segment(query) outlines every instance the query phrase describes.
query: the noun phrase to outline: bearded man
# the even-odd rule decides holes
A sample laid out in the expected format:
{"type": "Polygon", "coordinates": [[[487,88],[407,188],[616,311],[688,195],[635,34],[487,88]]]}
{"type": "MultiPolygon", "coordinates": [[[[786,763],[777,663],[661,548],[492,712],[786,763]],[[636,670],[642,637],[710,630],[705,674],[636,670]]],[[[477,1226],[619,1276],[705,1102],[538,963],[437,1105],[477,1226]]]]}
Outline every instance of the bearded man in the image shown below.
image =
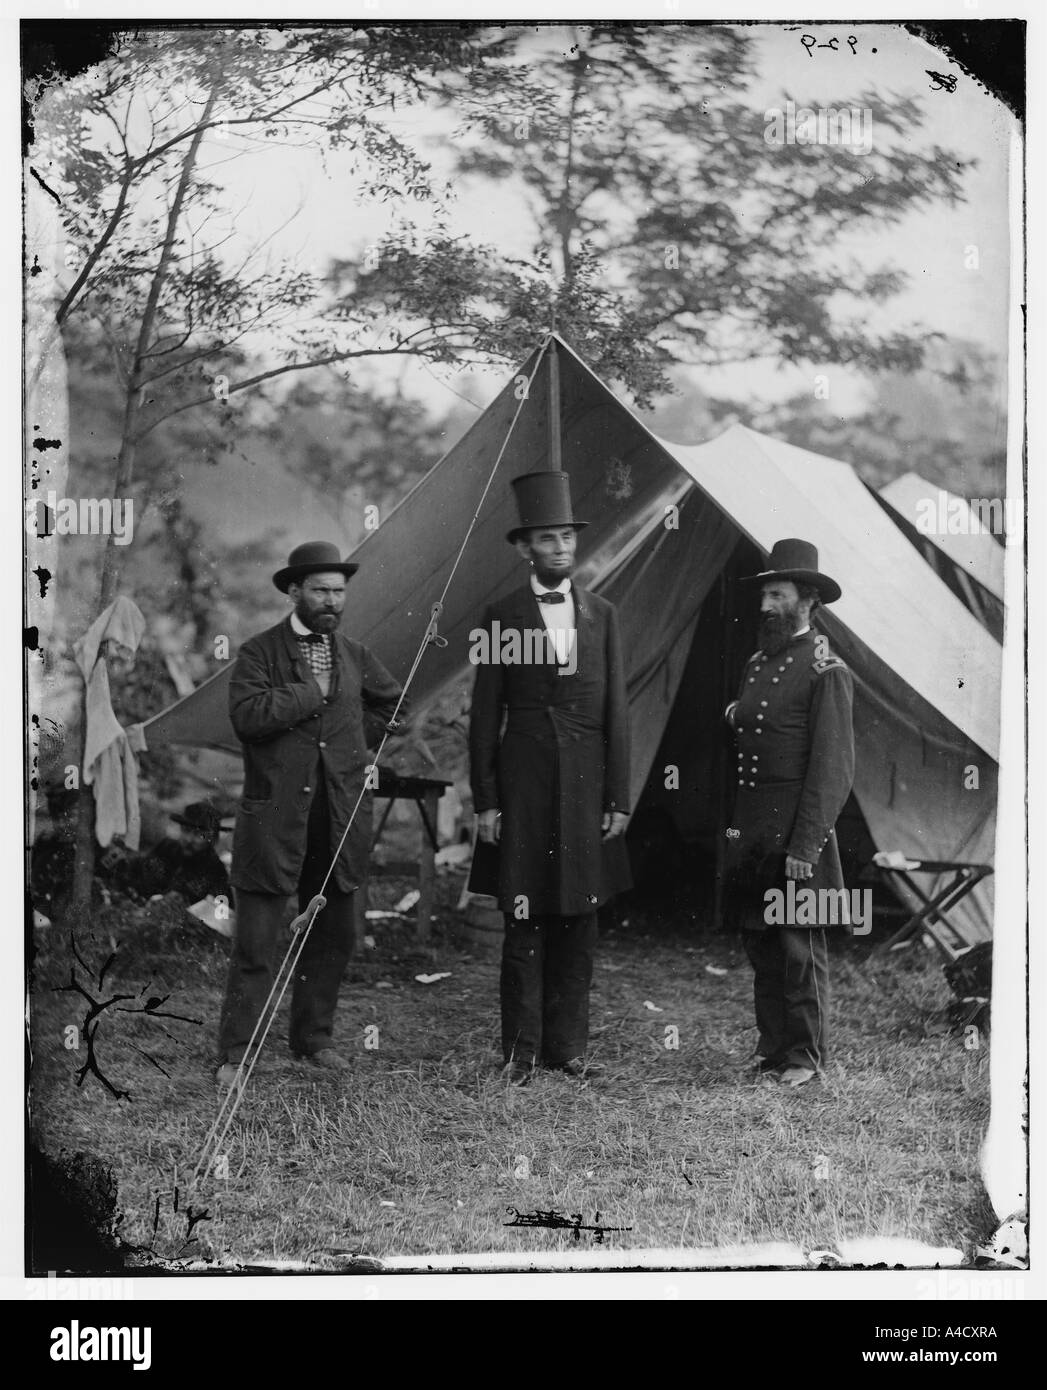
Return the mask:
{"type": "Polygon", "coordinates": [[[759,648],[745,665],[739,696],[725,711],[737,743],[737,790],[725,861],[725,912],[740,932],[753,969],[760,1072],[791,1088],[807,1084],[825,1067],[828,1038],[829,978],[825,913],[795,914],[798,920],[782,924],[768,906],[772,895],[780,902],[790,880],[799,888],[843,890],[843,879],[834,826],[853,784],[852,673],[810,626],[814,610],[841,597],[840,585],[818,570],[818,549],[804,540],[786,539],[774,544],[767,569],[742,581],[761,584],[759,648]]]}
{"type": "Polygon", "coordinates": [[[293,611],[277,625],[242,644],[228,688],[230,719],[243,747],[244,788],[234,833],[231,878],[236,900],[236,930],[220,1026],[218,1086],[231,1087],[273,982],[272,959],[280,928],[288,922],[287,898],[296,894],[300,913],[322,888],[325,905],[316,916],[295,969],[290,1016],[290,1051],[309,1066],[332,1071],[347,1070],[350,1062],[332,1046],[333,1022],[341,980],[353,947],[353,895],[365,878],[371,840],[372,797],[367,785],[369,758],[365,722],[386,724],[393,717],[402,688],[367,648],[338,631],[346,599],[346,583],[358,567],[341,559],[336,545],[310,541],[292,551],[288,564],[273,576],[274,585],[291,600],[293,611]],[[342,838],[357,802],[359,806],[348,835],[342,838]]]}

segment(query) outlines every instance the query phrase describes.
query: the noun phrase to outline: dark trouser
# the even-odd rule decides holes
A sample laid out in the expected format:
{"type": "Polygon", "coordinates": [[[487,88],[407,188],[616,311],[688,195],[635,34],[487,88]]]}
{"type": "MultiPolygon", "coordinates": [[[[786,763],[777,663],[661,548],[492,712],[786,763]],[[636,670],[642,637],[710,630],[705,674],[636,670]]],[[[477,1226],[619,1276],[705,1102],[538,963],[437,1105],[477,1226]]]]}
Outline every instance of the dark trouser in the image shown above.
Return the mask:
{"type": "Polygon", "coordinates": [[[758,1050],[761,1056],[775,1064],[821,1069],[825,1065],[828,1040],[829,984],[827,947],[824,928],[812,929],[771,926],[762,931],[742,931],[744,946],[754,969],[754,1005],[759,1033],[758,1050]]]}
{"type": "MultiPolygon", "coordinates": [[[[330,1046],[340,984],[354,945],[354,893],[337,890],[332,881],[324,891],[326,906],[315,919],[294,972],[289,1035],[290,1048],[295,1054],[310,1055],[330,1046]]],[[[240,1062],[273,984],[273,956],[278,937],[288,920],[287,898],[276,895],[235,890],[236,931],[219,1031],[219,1061],[240,1062]]],[[[298,887],[299,912],[319,890],[331,860],[327,795],[319,792],[310,810],[306,855],[298,887]]],[[[291,940],[286,938],[280,958],[291,940]]]]}
{"type": "Polygon", "coordinates": [[[501,971],[501,1010],[503,1055],[506,1062],[555,1066],[585,1055],[588,1038],[589,995],[597,933],[597,917],[595,913],[572,916],[545,916],[519,921],[506,914],[501,971]]]}

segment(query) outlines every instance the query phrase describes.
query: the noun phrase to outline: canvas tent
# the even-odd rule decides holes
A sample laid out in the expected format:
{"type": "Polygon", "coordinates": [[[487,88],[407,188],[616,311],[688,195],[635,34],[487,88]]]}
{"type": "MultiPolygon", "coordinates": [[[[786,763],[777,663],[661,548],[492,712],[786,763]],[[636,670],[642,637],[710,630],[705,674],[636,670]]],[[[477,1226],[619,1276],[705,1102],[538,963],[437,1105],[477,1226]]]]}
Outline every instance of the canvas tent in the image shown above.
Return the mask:
{"type": "MultiPolygon", "coordinates": [[[[822,568],[840,579],[845,596],[816,618],[856,676],[857,801],[875,846],[927,858],[992,862],[998,749],[1000,647],[923,560],[848,465],[783,444],[737,425],[702,446],[678,446],[655,437],[564,342],[556,338],[529,359],[467,433],[353,553],[360,568],[349,589],[345,626],[401,677],[407,672],[517,409],[516,381],[534,372],[534,379],[449,593],[439,625],[447,647],[427,649],[410,694],[416,711],[468,670],[469,635],[490,603],[522,582],[519,557],[504,537],[515,521],[510,478],[550,465],[550,401],[558,398],[562,465],[571,475],[576,515],[590,523],[579,535],[579,579],[619,605],[634,735],[632,782],[637,810],[663,809],[686,842],[705,850],[712,865],[729,810],[726,742],[721,716],[753,644],[754,603],[734,581],[756,569],[779,537],[800,536],[818,545],[822,568]],[[666,788],[665,767],[679,767],[679,789],[666,788]],[[556,353],[559,383],[543,358],[556,353]]],[[[228,668],[143,726],[149,747],[175,743],[237,749],[227,716],[228,668]]],[[[971,942],[991,934],[991,878],[965,901],[956,917],[971,942]]]]}
{"type": "Polygon", "coordinates": [[[882,486],[877,497],[937,574],[998,641],[1004,640],[1004,548],[966,501],[933,484],[912,471],[882,486]],[[934,523],[934,530],[927,529],[929,517],[934,523]]]}

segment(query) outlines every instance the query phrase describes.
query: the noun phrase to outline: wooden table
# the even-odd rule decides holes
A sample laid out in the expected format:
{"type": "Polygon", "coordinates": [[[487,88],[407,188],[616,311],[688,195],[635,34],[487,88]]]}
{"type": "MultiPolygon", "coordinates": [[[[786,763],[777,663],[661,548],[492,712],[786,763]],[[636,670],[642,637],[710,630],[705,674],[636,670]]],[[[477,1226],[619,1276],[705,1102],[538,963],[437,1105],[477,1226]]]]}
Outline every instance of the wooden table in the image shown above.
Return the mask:
{"type": "Polygon", "coordinates": [[[395,802],[399,800],[413,801],[418,809],[421,827],[420,850],[417,861],[399,860],[376,863],[372,857],[367,880],[356,894],[355,929],[357,950],[362,948],[366,928],[367,890],[369,882],[376,879],[398,876],[416,877],[420,896],[417,906],[416,941],[421,944],[427,943],[429,939],[435,882],[435,855],[437,848],[437,814],[439,801],[451,781],[442,777],[400,776],[383,768],[378,769],[378,785],[373,794],[376,800],[386,802],[376,827],[372,846],[372,855],[379,841],[395,802]]]}

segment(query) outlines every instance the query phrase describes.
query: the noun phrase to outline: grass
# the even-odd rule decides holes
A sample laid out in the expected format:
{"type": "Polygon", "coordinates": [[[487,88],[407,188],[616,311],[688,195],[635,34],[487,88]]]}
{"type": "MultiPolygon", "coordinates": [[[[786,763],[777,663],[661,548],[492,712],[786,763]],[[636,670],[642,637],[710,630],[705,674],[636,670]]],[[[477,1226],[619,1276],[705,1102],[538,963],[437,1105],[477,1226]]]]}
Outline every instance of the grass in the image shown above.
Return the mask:
{"type": "Polygon", "coordinates": [[[459,884],[444,880],[432,947],[415,949],[408,928],[379,926],[378,945],[353,961],[343,988],[335,1040],[354,1065],[348,1078],[309,1074],[286,1053],[286,1008],[275,1026],[224,1148],[229,1172],[192,1194],[186,1184],[216,1110],[210,1059],[225,970],[225,944],[163,918],[162,905],[130,921],[117,905],[76,938],[81,957],[93,971],[118,947],[100,990],[57,931],[48,932],[34,965],[32,1105],[33,1140],[50,1156],[90,1153],[112,1172],[118,1186],[119,1232],[132,1264],[163,1259],[241,1264],[294,1259],[333,1269],[363,1259],[506,1252],[526,1259],[559,1251],[581,1267],[598,1245],[595,1233],[508,1225],[512,1212],[557,1211],[606,1228],[601,1251],[691,1250],[696,1269],[722,1258],[726,1248],[776,1242],[810,1252],[857,1240],[904,1239],[971,1252],[995,1225],[978,1174],[978,1151],[988,1116],[988,1046],[968,1052],[957,1035],[926,1036],[922,1022],[950,998],[939,965],[919,948],[868,964],[868,943],[839,939],[834,956],[834,1055],[824,1080],[796,1093],[750,1084],[736,1069],[754,1045],[750,970],[735,942],[632,908],[629,921],[601,939],[591,1002],[591,1056],[606,1070],[586,1085],[547,1073],[526,1090],[508,1089],[498,1075],[498,958],[456,948],[446,934],[459,884]],[[73,967],[95,997],[132,994],[124,1009],[170,994],[153,1012],[104,1012],[94,1041],[101,1072],[130,1098],[114,1099],[94,1074],[75,1084],[87,1050],[66,1047],[87,1006],[79,996],[62,991],[73,967]],[[451,970],[451,977],[423,987],[415,974],[451,970]],[[367,1025],[378,1025],[378,1049],[365,1047],[367,1025]],[[679,1049],[665,1047],[668,1025],[679,1029],[679,1049]],[[198,1023],[156,1017],[170,1011],[198,1023]]]}

